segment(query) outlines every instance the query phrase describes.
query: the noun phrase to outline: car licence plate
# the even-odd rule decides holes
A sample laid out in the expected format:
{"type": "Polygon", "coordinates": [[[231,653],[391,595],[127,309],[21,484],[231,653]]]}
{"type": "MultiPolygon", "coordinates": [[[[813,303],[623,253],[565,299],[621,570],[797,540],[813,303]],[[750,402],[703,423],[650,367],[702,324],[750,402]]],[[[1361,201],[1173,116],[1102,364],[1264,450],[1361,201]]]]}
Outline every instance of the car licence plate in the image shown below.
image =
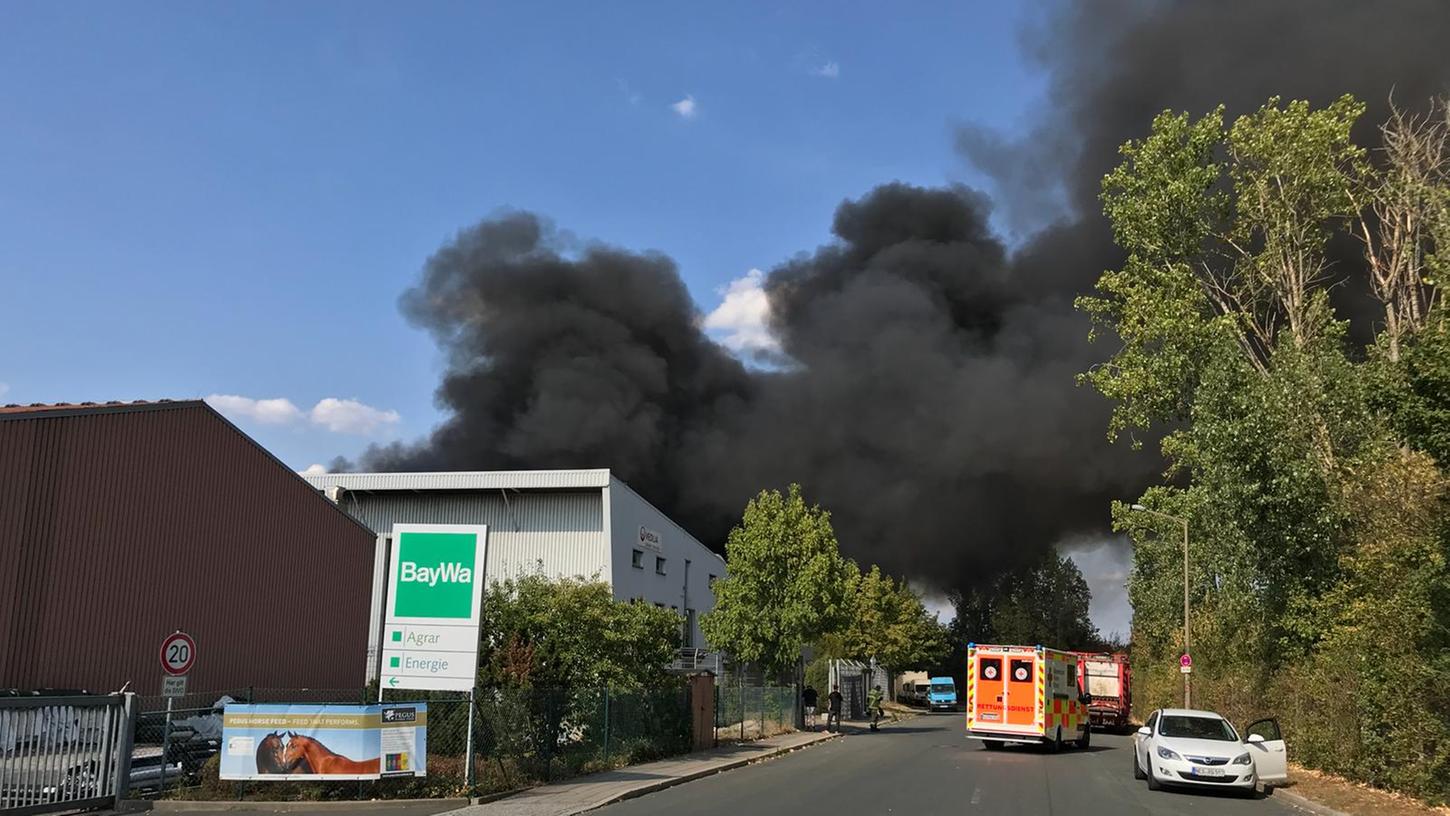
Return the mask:
{"type": "Polygon", "coordinates": [[[1191,773],[1196,776],[1211,777],[1221,777],[1225,775],[1224,770],[1219,768],[1207,768],[1195,767],[1191,769],[1191,773]]]}

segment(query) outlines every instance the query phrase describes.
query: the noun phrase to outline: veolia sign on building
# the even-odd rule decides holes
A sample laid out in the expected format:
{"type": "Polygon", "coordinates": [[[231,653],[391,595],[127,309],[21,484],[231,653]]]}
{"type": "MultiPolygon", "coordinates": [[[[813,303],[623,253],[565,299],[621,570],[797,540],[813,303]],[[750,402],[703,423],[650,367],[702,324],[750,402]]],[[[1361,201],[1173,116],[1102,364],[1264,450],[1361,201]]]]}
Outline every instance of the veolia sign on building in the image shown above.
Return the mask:
{"type": "Polygon", "coordinates": [[[394,524],[393,528],[381,646],[381,689],[471,690],[475,681],[486,560],[487,526],[477,525],[394,524]]]}

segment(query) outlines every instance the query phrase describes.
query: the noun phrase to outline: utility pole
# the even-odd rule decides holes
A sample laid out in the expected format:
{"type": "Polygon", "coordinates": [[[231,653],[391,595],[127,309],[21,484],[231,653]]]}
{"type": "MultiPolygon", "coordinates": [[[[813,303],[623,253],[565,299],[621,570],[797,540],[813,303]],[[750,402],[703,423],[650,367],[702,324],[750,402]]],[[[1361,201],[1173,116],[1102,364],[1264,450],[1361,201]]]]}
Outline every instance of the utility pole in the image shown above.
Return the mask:
{"type": "MultiPolygon", "coordinates": [[[[1140,504],[1132,504],[1130,510],[1152,514],[1181,524],[1183,531],[1183,630],[1184,655],[1191,655],[1191,646],[1189,622],[1190,618],[1189,577],[1189,525],[1187,519],[1158,511],[1152,510],[1140,504]]],[[[1183,666],[1184,694],[1184,708],[1191,708],[1191,671],[1191,665],[1183,666]]]]}

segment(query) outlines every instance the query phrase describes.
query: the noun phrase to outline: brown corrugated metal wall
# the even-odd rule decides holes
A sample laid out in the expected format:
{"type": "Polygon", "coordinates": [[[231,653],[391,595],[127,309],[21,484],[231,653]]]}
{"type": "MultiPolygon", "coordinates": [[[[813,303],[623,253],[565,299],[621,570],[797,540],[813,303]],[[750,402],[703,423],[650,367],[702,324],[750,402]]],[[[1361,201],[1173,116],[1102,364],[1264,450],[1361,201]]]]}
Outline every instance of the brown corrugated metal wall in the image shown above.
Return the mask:
{"type": "Polygon", "coordinates": [[[262,687],[354,688],[360,685],[365,667],[373,536],[203,403],[176,404],[73,413],[39,411],[0,417],[0,687],[116,689],[128,681],[141,694],[160,693],[159,645],[165,636],[179,627],[198,640],[198,661],[188,680],[191,691],[262,687]]]}

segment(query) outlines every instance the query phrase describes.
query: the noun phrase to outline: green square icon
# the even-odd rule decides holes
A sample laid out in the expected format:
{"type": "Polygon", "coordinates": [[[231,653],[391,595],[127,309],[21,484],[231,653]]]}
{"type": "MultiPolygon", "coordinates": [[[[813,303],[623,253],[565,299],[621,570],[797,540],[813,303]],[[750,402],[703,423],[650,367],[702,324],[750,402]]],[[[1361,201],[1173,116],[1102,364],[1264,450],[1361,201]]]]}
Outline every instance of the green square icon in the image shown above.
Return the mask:
{"type": "Polygon", "coordinates": [[[402,642],[402,631],[393,631],[391,634],[391,640],[394,642],[402,642]]]}
{"type": "Polygon", "coordinates": [[[395,656],[390,658],[390,664],[389,662],[391,668],[396,668],[400,667],[400,657],[395,656]]]}
{"type": "Polygon", "coordinates": [[[395,592],[393,615],[404,618],[437,618],[468,619],[472,617],[474,597],[474,562],[478,535],[471,533],[405,532],[398,536],[398,568],[392,580],[395,592]]]}

